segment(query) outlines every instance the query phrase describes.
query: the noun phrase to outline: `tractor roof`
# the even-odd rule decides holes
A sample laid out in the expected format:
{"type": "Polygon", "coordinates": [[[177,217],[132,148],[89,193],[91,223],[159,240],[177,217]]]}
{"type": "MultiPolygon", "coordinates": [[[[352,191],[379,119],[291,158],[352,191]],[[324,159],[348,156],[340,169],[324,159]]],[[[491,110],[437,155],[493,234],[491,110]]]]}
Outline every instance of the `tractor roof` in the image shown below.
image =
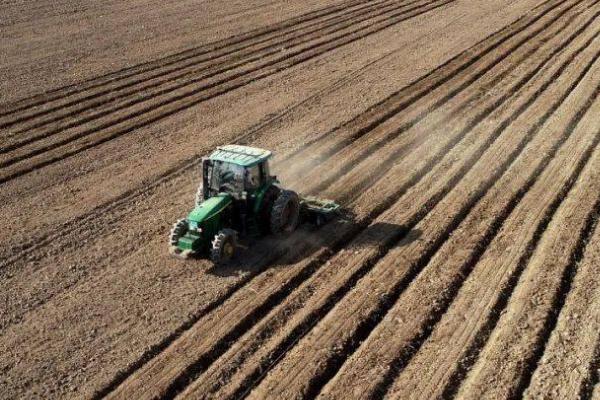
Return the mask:
{"type": "Polygon", "coordinates": [[[250,167],[260,163],[269,158],[272,154],[270,151],[247,146],[235,145],[227,145],[223,146],[219,146],[210,156],[210,159],[213,160],[231,163],[245,167],[250,167]]]}

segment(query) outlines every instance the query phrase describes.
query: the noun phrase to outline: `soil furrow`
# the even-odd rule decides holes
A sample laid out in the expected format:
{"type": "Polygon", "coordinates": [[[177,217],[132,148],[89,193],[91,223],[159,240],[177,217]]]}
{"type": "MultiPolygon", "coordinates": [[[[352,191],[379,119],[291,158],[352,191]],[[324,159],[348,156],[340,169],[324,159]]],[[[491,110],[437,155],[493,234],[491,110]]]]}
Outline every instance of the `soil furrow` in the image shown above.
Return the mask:
{"type": "MultiPolygon", "coordinates": [[[[532,32],[526,30],[502,38],[483,50],[478,56],[467,61],[446,78],[435,82],[432,86],[421,89],[420,85],[427,82],[418,82],[417,93],[405,93],[397,99],[397,104],[390,104],[383,115],[373,115],[368,114],[353,122],[361,126],[349,133],[345,126],[310,146],[307,152],[311,157],[292,157],[293,162],[302,170],[318,161],[328,173],[319,172],[317,180],[315,174],[304,176],[303,181],[311,184],[307,192],[320,192],[350,171],[338,168],[334,155],[344,149],[343,156],[357,162],[375,152],[438,108],[445,107],[446,103],[508,57],[522,56],[519,61],[526,60],[532,51],[536,50],[535,46],[520,51],[530,52],[523,55],[511,53],[530,41],[538,34],[548,28],[576,4],[556,8],[556,4],[532,22],[536,22],[543,17],[548,17],[549,21],[542,20],[544,25],[532,32]],[[494,59],[490,61],[484,56],[498,52],[502,48],[502,52],[494,59]],[[353,152],[348,151],[348,144],[353,144],[353,152]],[[357,145],[363,145],[359,152],[357,145]],[[549,12],[555,12],[558,14],[545,14],[549,12]],[[502,46],[511,46],[506,50],[502,46]]],[[[462,102],[455,111],[443,109],[443,115],[450,115],[454,112],[459,112],[469,106],[468,102],[462,102]]],[[[546,40],[558,34],[568,26],[569,20],[555,32],[551,32],[546,36],[546,40]]],[[[493,82],[504,77],[509,70],[504,69],[495,77],[489,79],[493,82]]],[[[414,143],[416,139],[406,138],[406,143],[414,143]]],[[[360,179],[368,181],[369,177],[360,179]]]]}
{"type": "MultiPolygon", "coordinates": [[[[169,66],[188,59],[213,52],[267,35],[300,25],[322,17],[327,17],[338,12],[343,12],[350,8],[367,2],[363,0],[355,0],[340,3],[309,12],[303,15],[289,19],[273,25],[256,29],[216,42],[179,52],[160,59],[147,62],[116,71],[75,84],[49,91],[45,93],[2,106],[5,110],[0,111],[1,118],[36,107],[43,106],[47,103],[75,95],[129,78],[161,68],[169,66]]],[[[6,124],[11,123],[5,120],[6,124]]]]}
{"type": "MultiPolygon", "coordinates": [[[[203,375],[183,394],[201,398],[206,392],[220,398],[237,397],[275,361],[284,353],[288,346],[296,342],[306,330],[314,324],[335,302],[332,298],[337,298],[349,289],[354,281],[368,270],[370,263],[361,266],[356,271],[348,265],[344,268],[327,265],[317,274],[303,285],[304,289],[295,294],[295,300],[289,297],[281,307],[269,317],[270,321],[261,324],[246,334],[245,338],[237,342],[232,349],[203,375]],[[285,326],[284,333],[277,330],[293,316],[294,323],[285,326]],[[311,296],[316,296],[316,287],[325,292],[315,300],[307,300],[311,296]],[[233,378],[234,383],[216,393],[212,393],[233,378]],[[331,278],[332,270],[338,270],[340,275],[347,278],[331,278]],[[293,311],[297,311],[300,306],[304,308],[297,317],[293,315],[293,311]],[[277,335],[268,343],[264,343],[271,337],[277,335]],[[230,377],[235,373],[241,375],[234,378],[230,377]],[[327,276],[328,281],[324,280],[320,275],[327,276]],[[330,283],[339,282],[340,287],[330,283]],[[318,286],[328,284],[325,288],[318,286]]],[[[405,208],[411,210],[411,204],[427,204],[426,208],[431,207],[435,204],[433,199],[440,197],[440,192],[435,193],[436,186],[429,179],[419,183],[413,190],[421,197],[407,196],[404,202],[405,208]]],[[[456,181],[466,171],[450,167],[445,163],[440,167],[436,167],[437,171],[444,171],[456,181]]],[[[484,140],[486,131],[471,134],[483,142],[478,149],[479,154],[490,145],[491,139],[484,140]]],[[[467,158],[465,148],[455,152],[467,158]]],[[[409,229],[410,223],[399,224],[409,229]]],[[[448,183],[446,188],[452,187],[456,183],[448,183]]],[[[416,219],[415,214],[407,220],[416,219]]],[[[499,135],[502,129],[494,134],[499,135]]],[[[552,77],[547,84],[553,81],[552,77]]]]}
{"type": "MultiPolygon", "coordinates": [[[[90,235],[94,233],[85,228],[92,225],[92,221],[97,221],[99,216],[105,216],[128,206],[151,193],[162,185],[177,178],[193,169],[198,167],[201,156],[196,156],[170,168],[146,186],[135,188],[126,192],[120,197],[109,203],[100,206],[91,212],[55,228],[47,236],[37,234],[34,241],[29,243],[21,243],[18,249],[11,249],[6,253],[11,255],[5,258],[0,257],[0,272],[13,264],[18,260],[30,258],[35,251],[55,241],[59,238],[69,235],[77,234],[81,236],[90,235]]],[[[236,144],[249,145],[260,137],[264,128],[284,118],[296,109],[312,101],[326,93],[333,90],[358,76],[374,64],[370,63],[354,73],[344,77],[331,86],[316,92],[309,97],[275,115],[268,118],[253,126],[237,137],[236,144]]],[[[286,152],[281,152],[282,162],[286,161],[286,152]]],[[[275,168],[281,163],[275,161],[275,168]]],[[[96,227],[93,232],[99,232],[96,227]]],[[[383,58],[390,56],[386,54],[383,58]]]]}
{"type": "MultiPolygon", "coordinates": [[[[283,55],[279,52],[272,60],[262,60],[244,66],[245,71],[226,71],[227,76],[189,90],[179,89],[180,93],[169,90],[159,94],[157,98],[152,98],[153,104],[142,106],[126,111],[124,115],[111,115],[109,120],[103,122],[103,118],[90,120],[92,127],[71,133],[64,132],[65,137],[59,138],[56,142],[27,151],[20,149],[23,153],[6,158],[1,162],[5,171],[0,178],[0,184],[61,160],[101,144],[147,125],[165,118],[199,103],[279,72],[285,69],[319,56],[327,52],[380,31],[398,23],[450,4],[457,0],[434,0],[423,7],[411,12],[397,12],[383,17],[381,21],[367,23],[357,29],[351,26],[351,31],[326,40],[309,43],[301,49],[296,49],[283,55]],[[59,155],[51,154],[55,149],[59,155]]],[[[183,85],[188,86],[203,78],[197,78],[183,85]]],[[[36,143],[39,147],[44,141],[36,143]]]]}
{"type": "Polygon", "coordinates": [[[266,0],[183,0],[166,4],[158,0],[133,0],[125,6],[117,0],[92,5],[76,0],[32,6],[12,1],[0,6],[7,16],[0,46],[8,61],[0,69],[0,98],[18,99],[0,106],[0,187],[0,201],[4,216],[0,264],[0,398],[329,398],[578,397],[590,400],[599,394],[600,347],[595,248],[600,215],[600,133],[596,124],[600,103],[600,0],[506,0],[500,3],[457,0],[309,0],[300,3],[266,0]],[[287,188],[341,202],[344,212],[321,227],[304,224],[291,236],[242,237],[234,262],[218,266],[205,259],[177,260],[166,252],[166,235],[173,221],[189,212],[198,182],[198,159],[219,145],[233,142],[272,150],[271,170],[287,188]],[[54,87],[58,88],[26,99],[22,96],[54,87]]]}
{"type": "MultiPolygon", "coordinates": [[[[338,398],[348,394],[350,388],[374,395],[381,394],[393,379],[394,373],[403,366],[418,346],[419,341],[424,340],[436,321],[450,302],[462,279],[469,271],[499,228],[500,222],[515,206],[526,190],[517,188],[531,186],[535,173],[529,181],[521,186],[517,185],[516,173],[523,181],[526,175],[521,172],[533,167],[516,163],[502,179],[480,203],[433,259],[385,318],[383,323],[376,329],[368,340],[348,361],[324,391],[324,396],[338,398]],[[416,316],[409,316],[414,310],[414,304],[424,303],[416,316]],[[510,190],[497,188],[509,185],[508,181],[515,183],[510,190]],[[495,219],[481,219],[480,215],[495,215],[495,219]]],[[[509,116],[501,116],[509,111],[504,106],[501,114],[492,118],[501,121],[500,128],[512,132],[529,132],[515,149],[522,148],[533,136],[537,136],[531,148],[544,148],[549,145],[551,139],[538,134],[539,128],[571,90],[564,92],[556,85],[566,77],[559,77],[567,62],[561,68],[557,63],[546,73],[549,77],[532,99],[537,98],[550,84],[554,84],[532,107],[529,99],[518,108],[531,107],[516,119],[509,116]],[[555,107],[550,107],[549,99],[554,98],[555,107]],[[538,120],[537,115],[545,116],[538,120]]],[[[498,144],[506,151],[512,151],[513,141],[498,144]]],[[[494,160],[481,159],[479,163],[485,167],[494,160]]],[[[535,91],[535,84],[528,88],[535,91]]],[[[492,129],[485,126],[479,129],[492,129]]]]}
{"type": "MultiPolygon", "coordinates": [[[[548,338],[556,325],[556,319],[572,286],[572,282],[582,255],[585,244],[589,238],[597,212],[599,187],[595,187],[600,180],[597,174],[600,169],[600,153],[597,152],[583,172],[577,184],[558,210],[543,236],[508,303],[507,308],[469,375],[458,393],[461,398],[523,398],[523,392],[529,385],[532,374],[543,352],[548,338]]],[[[591,137],[600,137],[594,126],[585,127],[591,137]]]]}
{"type": "MultiPolygon", "coordinates": [[[[537,71],[559,53],[592,22],[591,18],[575,32],[568,36],[562,36],[564,30],[571,26],[578,12],[576,7],[574,14],[558,26],[556,31],[551,31],[539,38],[539,44],[531,37],[517,43],[517,47],[511,47],[504,57],[494,60],[483,69],[456,89],[451,89],[447,95],[439,95],[433,107],[441,107],[440,113],[423,106],[424,111],[418,109],[416,118],[399,126],[389,128],[383,138],[366,138],[373,143],[365,152],[354,151],[346,157],[359,165],[352,169],[338,167],[332,177],[320,173],[321,183],[312,186],[309,191],[326,195],[343,193],[343,188],[353,187],[347,196],[369,189],[371,183],[381,178],[387,170],[386,166],[393,165],[394,161],[404,156],[411,148],[423,141],[423,133],[441,128],[451,116],[469,109],[482,108],[481,113],[470,113],[468,121],[465,121],[465,132],[485,119],[487,115],[509,98],[518,89],[534,76],[537,71]],[[506,78],[519,63],[536,59],[536,51],[540,54],[540,63],[530,66],[529,72],[519,80],[514,78],[506,90],[489,90],[506,78]],[[456,105],[451,98],[460,94],[467,99],[456,105]],[[402,134],[400,141],[393,141],[402,134]],[[477,85],[471,87],[474,78],[477,85]],[[562,40],[557,45],[553,42],[558,40],[562,40]],[[358,158],[357,153],[363,157],[358,158]]],[[[397,119],[411,117],[411,109],[407,109],[397,119]]],[[[337,197],[340,201],[349,202],[349,197],[337,197]]],[[[318,182],[309,175],[307,181],[318,182]]],[[[568,7],[563,11],[568,12],[572,9],[568,7]]]]}
{"type": "MultiPolygon", "coordinates": [[[[27,117],[27,121],[39,115],[44,116],[51,113],[49,118],[37,119],[23,126],[11,127],[0,153],[5,153],[31,143],[48,137],[101,116],[107,115],[120,109],[137,103],[153,96],[152,92],[147,95],[143,95],[144,91],[159,89],[161,93],[184,87],[186,77],[206,79],[234,68],[290,47],[296,46],[306,41],[296,39],[315,34],[327,35],[347,26],[344,22],[358,23],[362,20],[352,18],[370,12],[370,8],[381,13],[392,7],[385,4],[387,0],[382,4],[374,4],[362,12],[347,12],[330,22],[328,18],[325,22],[317,21],[317,28],[295,27],[292,32],[300,31],[295,35],[285,33],[281,39],[279,34],[275,39],[262,40],[257,43],[252,43],[241,48],[229,49],[221,54],[215,54],[196,60],[188,61],[183,65],[140,78],[118,85],[111,85],[99,92],[71,100],[68,103],[46,109],[36,115],[27,117]],[[75,120],[64,124],[54,124],[48,129],[39,132],[33,130],[67,118],[75,120]],[[86,111],[93,109],[93,114],[85,118],[77,117],[86,111]],[[22,137],[23,132],[34,134],[18,140],[10,140],[17,136],[22,137]],[[62,111],[57,114],[52,114],[55,111],[62,111]]],[[[393,9],[405,7],[404,3],[399,6],[392,3],[393,9]]],[[[0,125],[1,130],[15,123],[0,125]]],[[[369,19],[379,14],[368,14],[369,19]]],[[[417,1],[412,1],[406,4],[411,4],[417,1]]]]}
{"type": "Polygon", "coordinates": [[[522,397],[529,399],[536,398],[572,398],[591,399],[594,386],[597,382],[598,358],[598,344],[600,340],[600,319],[597,312],[600,307],[600,285],[597,267],[600,262],[600,225],[596,222],[595,230],[589,239],[583,257],[575,275],[571,290],[567,295],[564,307],[560,311],[555,329],[551,332],[548,343],[545,347],[543,355],[534,372],[529,386],[522,397]]]}
{"type": "MultiPolygon", "coordinates": [[[[422,162],[423,156],[422,154],[416,153],[413,163],[411,159],[410,165],[420,164],[418,162],[422,162]]],[[[205,360],[195,361],[195,366],[191,367],[192,370],[197,370],[202,368],[202,364],[206,362],[205,360]]],[[[199,321],[198,326],[199,326],[204,328],[211,325],[204,323],[200,323],[199,321]]],[[[164,384],[169,384],[171,380],[167,380],[164,384]]],[[[197,352],[199,351],[196,346],[194,351],[197,352]]],[[[134,381],[137,386],[140,383],[134,381]]],[[[188,371],[188,373],[193,373],[193,371],[188,371]]],[[[184,378],[185,378],[186,373],[183,374],[184,378]]],[[[423,150],[428,152],[428,149],[423,150]]],[[[273,285],[278,287],[280,286],[278,285],[273,285]]],[[[202,358],[200,357],[198,356],[198,358],[202,358]]],[[[212,343],[211,346],[213,346],[212,343]]],[[[162,368],[162,366],[159,367],[162,368]]],[[[173,378],[176,379],[178,378],[173,378]]]]}
{"type": "Polygon", "coordinates": [[[552,131],[563,131],[567,134],[558,144],[561,148],[556,156],[506,220],[460,289],[457,296],[432,333],[396,380],[390,392],[390,397],[410,397],[420,393],[432,398],[450,394],[477,356],[478,350],[485,342],[516,283],[518,278],[553,214],[569,191],[588,159],[593,148],[589,145],[573,149],[563,144],[579,124],[591,105],[590,99],[595,99],[598,93],[596,88],[587,82],[597,71],[598,65],[594,65],[593,69],[561,106],[545,126],[552,131]],[[566,109],[577,111],[570,121],[562,117],[566,109]],[[472,316],[465,321],[461,315],[472,316]],[[435,364],[430,363],[432,357],[437,360],[435,364]],[[583,96],[583,106],[577,107],[581,102],[583,96]]]}
{"type": "MultiPolygon", "coordinates": [[[[408,271],[405,282],[396,280],[389,276],[382,280],[369,281],[369,285],[365,285],[363,290],[357,291],[360,296],[367,296],[349,304],[342,302],[336,308],[342,315],[337,318],[333,317],[324,319],[322,323],[329,328],[315,329],[318,333],[314,335],[310,335],[288,354],[284,359],[257,389],[253,393],[256,397],[267,396],[281,396],[285,397],[293,393],[314,394],[327,378],[328,374],[335,372],[336,365],[342,360],[351,346],[356,346],[361,340],[361,334],[367,334],[380,318],[380,310],[369,310],[365,303],[365,299],[372,295],[381,302],[381,296],[387,300],[390,293],[384,290],[377,290],[377,283],[391,285],[397,281],[395,292],[399,293],[414,272],[408,271]],[[323,341],[317,341],[314,336],[320,337],[323,341]]],[[[395,252],[392,258],[396,261],[400,259],[409,265],[402,265],[402,271],[408,270],[411,263],[409,255],[405,255],[407,249],[431,246],[435,247],[436,233],[422,230],[424,236],[428,238],[428,244],[409,244],[405,247],[399,246],[399,252],[395,252]]],[[[385,268],[388,274],[391,269],[402,276],[402,272],[395,270],[400,266],[396,263],[393,268],[385,268]]],[[[421,261],[417,258],[412,263],[414,268],[418,271],[418,266],[421,261]]],[[[448,218],[445,212],[441,212],[441,218],[448,218]]],[[[461,213],[448,212],[452,215],[461,215],[461,213]]],[[[427,251],[421,248],[423,252],[427,259],[427,251]]],[[[457,207],[457,199],[452,204],[457,207]]],[[[441,238],[447,236],[442,233],[441,238]]],[[[416,226],[418,230],[421,223],[416,226]]]]}
{"type": "MultiPolygon", "coordinates": [[[[279,263],[287,266],[277,273],[262,274],[255,277],[247,284],[237,291],[219,308],[196,322],[194,326],[185,332],[164,351],[137,370],[110,394],[110,398],[128,398],[132,395],[137,398],[151,398],[164,395],[174,395],[187,375],[203,368],[227,348],[228,344],[258,321],[271,308],[284,299],[287,293],[297,286],[327,260],[332,251],[356,235],[369,220],[369,216],[362,216],[357,223],[349,224],[342,222],[335,222],[325,227],[318,236],[319,245],[307,243],[300,248],[296,245],[289,247],[280,252],[266,244],[263,252],[274,257],[283,256],[279,263]],[[297,254],[313,253],[313,257],[305,258],[298,262],[291,262],[297,254]],[[199,331],[207,329],[213,333],[208,336],[199,331]],[[148,386],[147,381],[153,382],[152,387],[148,386]],[[293,247],[296,254],[290,254],[293,247]]],[[[249,264],[256,261],[250,259],[249,264]]],[[[256,251],[260,254],[260,248],[256,251]]]]}
{"type": "MultiPolygon", "coordinates": [[[[408,86],[406,90],[402,89],[391,97],[377,105],[372,111],[368,113],[368,118],[358,118],[345,125],[341,130],[345,133],[357,130],[364,132],[384,121],[399,110],[396,105],[414,86],[418,86],[418,92],[420,96],[442,84],[451,77],[459,73],[467,66],[475,62],[480,57],[476,52],[481,50],[482,54],[486,54],[494,49],[517,32],[535,22],[565,2],[549,0],[542,4],[546,7],[537,14],[523,16],[509,27],[493,34],[470,49],[454,57],[439,69],[432,72],[408,86]],[[491,46],[486,44],[492,42],[491,46]]],[[[87,218],[93,219],[96,214],[104,214],[114,205],[125,204],[146,192],[145,188],[138,188],[125,193],[114,201],[98,208],[97,212],[92,212],[87,216],[83,216],[67,226],[58,229],[59,233],[64,234],[68,226],[82,226],[82,219],[87,218]]],[[[154,181],[149,183],[149,188],[155,187],[162,182],[175,177],[197,166],[197,158],[195,157],[175,166],[160,176],[154,181]]],[[[21,257],[33,247],[39,247],[57,235],[50,235],[47,239],[37,236],[34,242],[22,244],[22,250],[10,257],[7,262],[21,257]]],[[[338,129],[334,133],[325,138],[341,136],[338,129]]],[[[293,160],[296,164],[302,160],[293,160]]]]}
{"type": "MultiPolygon", "coordinates": [[[[591,399],[597,399],[600,394],[599,387],[600,389],[600,339],[598,339],[595,347],[592,352],[592,358],[588,368],[587,374],[579,392],[579,398],[584,400],[591,399]]],[[[598,226],[598,218],[596,221],[596,226],[598,226]]],[[[594,309],[597,310],[598,306],[594,309]]],[[[592,347],[590,346],[587,351],[592,347]]]]}

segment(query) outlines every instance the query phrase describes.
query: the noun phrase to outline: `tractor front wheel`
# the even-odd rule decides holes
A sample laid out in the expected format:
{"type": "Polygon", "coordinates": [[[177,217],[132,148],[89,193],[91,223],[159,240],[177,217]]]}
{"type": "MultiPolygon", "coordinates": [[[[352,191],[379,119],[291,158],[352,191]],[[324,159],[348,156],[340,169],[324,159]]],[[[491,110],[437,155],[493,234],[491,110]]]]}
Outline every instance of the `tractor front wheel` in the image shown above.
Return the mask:
{"type": "Polygon", "coordinates": [[[214,238],[212,242],[211,253],[211,259],[214,264],[222,264],[228,262],[234,256],[237,243],[237,234],[234,230],[230,229],[222,229],[214,238]]]}
{"type": "Polygon", "coordinates": [[[293,232],[296,228],[299,222],[300,210],[300,203],[299,196],[294,191],[288,190],[281,190],[272,207],[270,218],[270,226],[272,234],[287,234],[293,232]]]}
{"type": "Polygon", "coordinates": [[[179,219],[173,226],[170,232],[170,236],[169,241],[171,247],[177,246],[179,239],[184,235],[185,235],[189,228],[188,223],[185,219],[179,219]]]}

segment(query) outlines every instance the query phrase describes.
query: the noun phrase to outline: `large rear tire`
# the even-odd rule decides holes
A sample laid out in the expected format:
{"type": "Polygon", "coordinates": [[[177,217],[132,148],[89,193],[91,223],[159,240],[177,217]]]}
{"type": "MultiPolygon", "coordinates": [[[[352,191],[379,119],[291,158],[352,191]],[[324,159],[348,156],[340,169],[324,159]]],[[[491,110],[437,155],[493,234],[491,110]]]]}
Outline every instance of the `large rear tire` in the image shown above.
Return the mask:
{"type": "Polygon", "coordinates": [[[271,233],[271,212],[276,199],[279,196],[280,190],[278,187],[271,185],[267,190],[263,198],[261,207],[259,212],[258,219],[258,225],[261,233],[264,235],[271,233]]]}
{"type": "Polygon", "coordinates": [[[211,249],[211,259],[213,263],[217,265],[226,263],[233,258],[237,244],[237,232],[231,229],[223,229],[213,238],[211,249]]]}
{"type": "Polygon", "coordinates": [[[270,218],[270,229],[272,234],[288,234],[294,231],[299,223],[300,211],[300,203],[299,196],[294,191],[288,190],[281,190],[272,207],[270,218]]]}

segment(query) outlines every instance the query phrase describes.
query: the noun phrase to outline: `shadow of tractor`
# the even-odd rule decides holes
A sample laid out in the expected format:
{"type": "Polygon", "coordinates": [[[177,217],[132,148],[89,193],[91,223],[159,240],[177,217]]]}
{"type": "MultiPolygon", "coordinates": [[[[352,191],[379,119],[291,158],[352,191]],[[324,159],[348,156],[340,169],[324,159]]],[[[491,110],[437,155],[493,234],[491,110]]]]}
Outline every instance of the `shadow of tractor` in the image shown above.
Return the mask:
{"type": "Polygon", "coordinates": [[[354,222],[353,218],[346,215],[335,219],[320,227],[304,223],[291,235],[279,238],[270,235],[268,236],[241,241],[236,255],[232,261],[224,265],[212,266],[207,272],[213,275],[225,277],[243,275],[247,273],[255,273],[268,268],[295,264],[304,261],[308,264],[315,258],[318,262],[343,249],[352,251],[356,251],[366,247],[378,247],[382,250],[400,246],[405,246],[419,239],[421,235],[421,231],[417,229],[410,229],[401,225],[383,222],[376,222],[367,226],[354,222]]]}

